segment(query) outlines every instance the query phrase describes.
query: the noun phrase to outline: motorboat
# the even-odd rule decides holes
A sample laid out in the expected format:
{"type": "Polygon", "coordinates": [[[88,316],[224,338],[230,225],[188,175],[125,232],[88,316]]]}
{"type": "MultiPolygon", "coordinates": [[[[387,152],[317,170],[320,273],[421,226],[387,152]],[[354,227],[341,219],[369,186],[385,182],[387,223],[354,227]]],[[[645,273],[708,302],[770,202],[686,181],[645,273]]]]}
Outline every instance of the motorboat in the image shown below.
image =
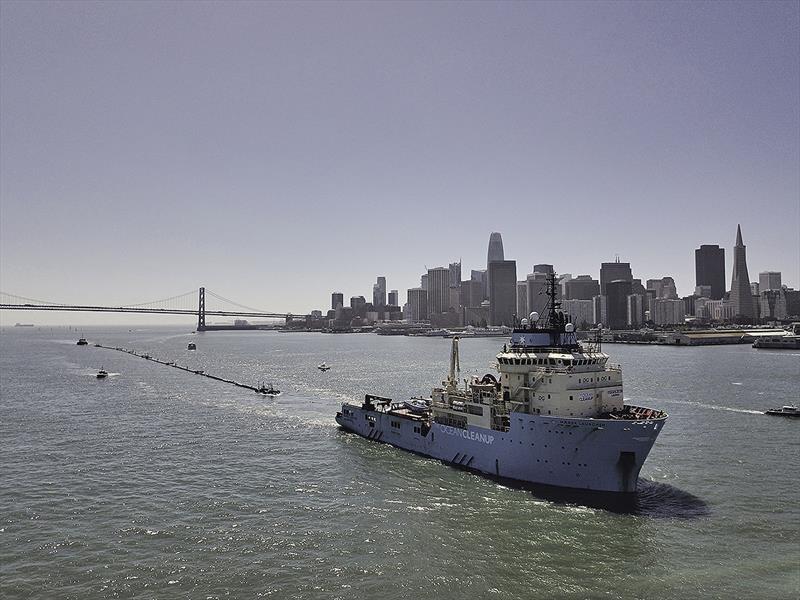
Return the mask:
{"type": "Polygon", "coordinates": [[[258,387],[257,393],[269,396],[275,397],[280,396],[282,392],[274,387],[272,383],[265,385],[263,383],[258,387]]]}
{"type": "Polygon", "coordinates": [[[428,403],[424,400],[419,398],[413,398],[403,402],[403,407],[408,409],[413,413],[417,414],[421,414],[426,413],[430,411],[430,407],[428,403]]]}
{"type": "Polygon", "coordinates": [[[108,372],[102,368],[98,371],[98,372],[96,376],[97,379],[103,379],[108,377],[108,372]]]}
{"type": "Polygon", "coordinates": [[[189,343],[187,349],[190,350],[196,350],[196,344],[192,342],[193,343],[189,343]]]}
{"type": "Polygon", "coordinates": [[[782,406],[779,410],[778,408],[766,410],[765,414],[773,416],[780,416],[794,418],[800,417],[800,410],[797,406],[791,405],[782,406]]]}
{"type": "Polygon", "coordinates": [[[328,366],[325,362],[320,363],[317,367],[319,370],[324,372],[330,370],[332,366],[328,366]]]}
{"type": "Polygon", "coordinates": [[[83,346],[84,345],[88,345],[88,342],[85,337],[81,337],[77,342],[77,345],[83,346]]]}

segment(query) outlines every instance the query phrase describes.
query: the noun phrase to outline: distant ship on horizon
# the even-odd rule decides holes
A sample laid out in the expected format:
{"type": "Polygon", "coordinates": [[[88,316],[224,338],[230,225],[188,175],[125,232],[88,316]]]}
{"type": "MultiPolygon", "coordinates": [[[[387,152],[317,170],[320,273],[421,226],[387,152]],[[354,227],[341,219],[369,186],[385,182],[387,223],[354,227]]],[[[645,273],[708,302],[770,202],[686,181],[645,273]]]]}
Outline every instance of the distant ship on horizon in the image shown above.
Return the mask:
{"type": "Polygon", "coordinates": [[[15,327],[34,327],[34,324],[25,323],[21,323],[17,322],[14,326],[15,327]]]}

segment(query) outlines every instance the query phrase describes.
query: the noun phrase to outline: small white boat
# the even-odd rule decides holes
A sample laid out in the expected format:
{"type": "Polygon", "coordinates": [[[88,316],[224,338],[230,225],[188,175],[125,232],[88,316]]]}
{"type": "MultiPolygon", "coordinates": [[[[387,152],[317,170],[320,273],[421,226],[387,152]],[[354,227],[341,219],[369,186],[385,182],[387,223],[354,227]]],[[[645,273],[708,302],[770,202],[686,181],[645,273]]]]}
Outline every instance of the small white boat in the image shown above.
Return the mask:
{"type": "Polygon", "coordinates": [[[770,409],[764,412],[765,414],[773,416],[794,417],[800,417],[800,410],[797,406],[791,405],[786,405],[788,406],[783,406],[779,409],[770,409]]]}
{"type": "Polygon", "coordinates": [[[85,337],[81,337],[77,342],[77,345],[88,345],[88,342],[85,337]]]}
{"type": "Polygon", "coordinates": [[[187,349],[190,350],[196,350],[196,344],[192,342],[193,343],[189,343],[187,349]]]}
{"type": "Polygon", "coordinates": [[[96,376],[97,379],[103,379],[107,377],[108,377],[108,372],[102,368],[98,371],[98,372],[96,376]]]}
{"type": "Polygon", "coordinates": [[[403,402],[403,406],[412,412],[418,414],[422,414],[430,410],[428,403],[421,399],[417,398],[413,398],[403,402]]]}
{"type": "Polygon", "coordinates": [[[324,362],[323,362],[316,367],[319,369],[319,370],[324,372],[329,370],[332,368],[329,366],[324,362]]]}

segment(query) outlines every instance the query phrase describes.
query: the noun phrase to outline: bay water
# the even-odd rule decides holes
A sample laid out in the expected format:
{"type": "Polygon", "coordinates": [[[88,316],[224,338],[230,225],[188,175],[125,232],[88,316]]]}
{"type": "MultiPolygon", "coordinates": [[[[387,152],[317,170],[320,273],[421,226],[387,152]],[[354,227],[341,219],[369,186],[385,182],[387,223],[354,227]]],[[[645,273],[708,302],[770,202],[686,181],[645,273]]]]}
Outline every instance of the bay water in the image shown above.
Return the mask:
{"type": "MultiPolygon", "coordinates": [[[[692,347],[605,345],[612,362],[622,364],[627,402],[665,410],[671,415],[644,466],[636,502],[622,510],[573,497],[559,498],[500,482],[343,432],[333,420],[343,401],[360,402],[366,392],[401,399],[428,394],[446,375],[451,341],[431,338],[267,332],[194,332],[188,327],[118,328],[3,328],[0,332],[0,596],[4,598],[257,598],[318,599],[743,598],[800,598],[800,421],[764,416],[763,410],[799,400],[800,352],[756,350],[747,345],[692,347]],[[122,352],[94,347],[96,343],[130,349],[248,384],[272,383],[284,393],[274,399],[122,352]],[[102,366],[111,374],[105,381],[94,377],[102,366]],[[315,368],[323,360],[333,367],[326,373],[315,368]],[[91,345],[75,345],[81,333],[91,345]]],[[[488,373],[503,338],[461,340],[462,376],[488,373]]]]}

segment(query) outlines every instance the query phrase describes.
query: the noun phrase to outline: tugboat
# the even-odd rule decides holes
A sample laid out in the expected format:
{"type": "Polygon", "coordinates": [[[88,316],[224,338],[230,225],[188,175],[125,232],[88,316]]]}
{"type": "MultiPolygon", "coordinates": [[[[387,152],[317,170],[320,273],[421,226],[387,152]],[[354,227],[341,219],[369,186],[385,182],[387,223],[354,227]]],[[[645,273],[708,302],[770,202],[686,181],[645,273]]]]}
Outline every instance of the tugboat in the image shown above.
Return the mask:
{"type": "Polygon", "coordinates": [[[82,346],[84,345],[88,345],[88,342],[85,337],[81,337],[77,342],[76,346],[77,345],[82,346]]]}
{"type": "Polygon", "coordinates": [[[325,372],[331,369],[331,367],[325,364],[327,363],[323,362],[321,364],[316,367],[321,371],[325,372]]]}
{"type": "Polygon", "coordinates": [[[791,418],[795,418],[800,417],[800,410],[797,406],[793,405],[786,405],[788,406],[783,406],[779,409],[770,409],[765,411],[766,415],[787,417],[791,418]]]}
{"type": "Polygon", "coordinates": [[[188,344],[187,349],[188,350],[196,350],[196,344],[192,342],[188,344]]]}
{"type": "Polygon", "coordinates": [[[98,371],[98,372],[96,376],[97,379],[103,379],[108,377],[108,372],[102,368],[98,371]]]}
{"type": "Polygon", "coordinates": [[[257,393],[273,397],[279,396],[282,392],[274,387],[271,382],[267,387],[262,382],[257,391],[257,393]]]}
{"type": "Polygon", "coordinates": [[[580,344],[567,315],[560,311],[555,289],[555,275],[548,276],[548,312],[542,322],[535,311],[511,332],[511,341],[495,356],[499,378],[492,374],[466,379],[461,387],[457,337],[452,342],[449,376],[424,401],[425,408],[412,400],[412,405],[369,394],[361,405],[344,402],[335,420],[346,431],[497,478],[572,489],[628,494],[636,491],[639,472],[669,415],[661,410],[624,404],[621,367],[608,365],[609,356],[601,351],[599,339],[585,347],[580,344]]]}

